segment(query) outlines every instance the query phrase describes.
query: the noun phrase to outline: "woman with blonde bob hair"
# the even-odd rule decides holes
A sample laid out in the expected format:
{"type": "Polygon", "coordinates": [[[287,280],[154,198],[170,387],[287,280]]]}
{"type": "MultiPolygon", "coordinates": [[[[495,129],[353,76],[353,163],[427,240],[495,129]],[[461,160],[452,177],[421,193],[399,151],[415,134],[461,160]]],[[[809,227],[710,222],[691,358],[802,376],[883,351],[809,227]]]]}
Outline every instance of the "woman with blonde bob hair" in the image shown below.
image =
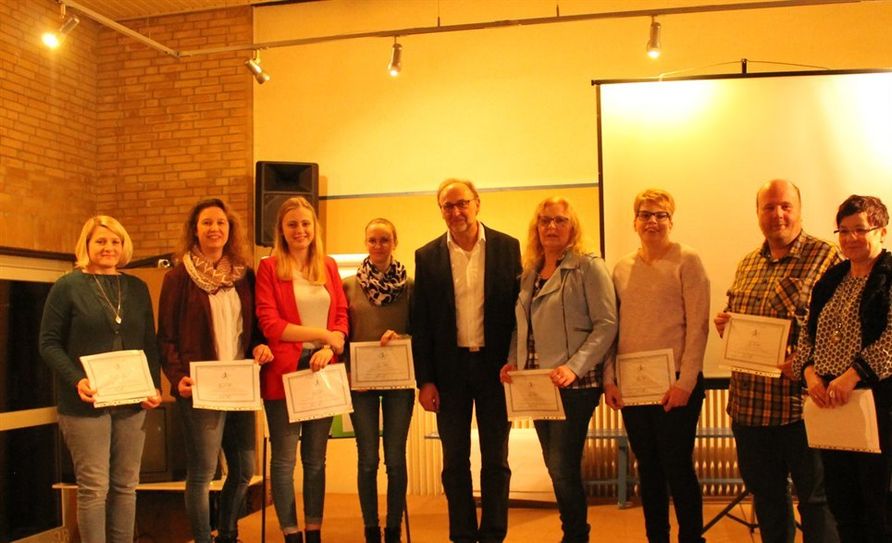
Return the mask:
{"type": "Polygon", "coordinates": [[[250,411],[222,411],[194,408],[192,402],[194,380],[190,370],[190,363],[196,361],[227,361],[251,358],[262,365],[273,358],[257,327],[254,311],[254,273],[246,266],[241,228],[237,216],[221,199],[213,198],[200,201],[192,208],[185,222],[177,255],[179,262],[164,278],[159,304],[159,340],[164,370],[171,384],[171,392],[176,398],[177,412],[184,428],[187,462],[185,503],[196,543],[235,543],[238,539],[237,521],[252,477],[255,460],[255,414],[250,411]],[[226,459],[228,473],[218,501],[216,539],[211,536],[209,485],[215,474],[221,446],[226,459]]]}
{"type": "Polygon", "coordinates": [[[262,260],[258,268],[256,292],[256,310],[260,325],[275,358],[261,368],[261,393],[264,398],[272,448],[271,465],[272,495],[279,523],[287,543],[303,543],[320,542],[325,488],[325,457],[331,417],[295,423],[288,422],[282,375],[300,369],[320,370],[328,364],[337,361],[336,355],[342,354],[348,330],[347,303],[336,263],[324,254],[321,229],[314,209],[305,198],[295,196],[283,202],[277,214],[275,243],[271,256],[262,260]],[[305,535],[298,531],[293,478],[298,441],[301,446],[305,524],[305,535]]]}
{"type": "Polygon", "coordinates": [[[145,410],[157,407],[161,403],[159,357],[156,343],[152,305],[147,285],[138,278],[121,273],[117,268],[128,263],[133,253],[131,238],[121,224],[111,216],[99,215],[86,220],[75,248],[76,269],[62,276],[52,287],[44,307],[39,344],[41,356],[54,372],[58,394],[58,424],[72,457],[77,485],[77,513],[81,539],[85,542],[132,542],[133,538],[136,504],[136,494],[145,434],[144,428],[145,410]],[[145,354],[155,387],[155,394],[136,404],[102,407],[94,407],[97,391],[87,377],[79,358],[84,356],[123,350],[142,350],[145,354]]]}
{"type": "Polygon", "coordinates": [[[501,369],[500,380],[512,382],[509,370],[550,369],[550,379],[559,390],[566,417],[563,421],[535,420],[534,424],[557,500],[563,532],[563,542],[589,542],[586,495],[581,476],[581,462],[590,419],[601,395],[599,376],[602,365],[614,341],[617,328],[616,302],[612,283],[604,261],[599,256],[584,253],[581,229],[577,215],[568,201],[560,196],[542,200],[537,207],[529,228],[520,292],[515,308],[517,343],[511,345],[508,363],[501,369]]]}
{"type": "Polygon", "coordinates": [[[631,446],[638,460],[641,496],[648,542],[670,541],[669,500],[671,494],[678,526],[678,542],[683,543],[700,543],[703,524],[701,491],[692,456],[698,419],[705,396],[702,369],[708,333],[710,287],[703,264],[694,249],[670,239],[676,204],[671,194],[661,189],[645,189],[634,198],[632,224],[640,240],[640,248],[619,260],[614,268],[613,279],[619,303],[620,325],[616,353],[620,355],[667,349],[672,349],[676,381],[666,388],[658,405],[625,405],[616,378],[616,362],[613,357],[606,363],[604,377],[605,403],[614,409],[620,409],[631,446]]]}
{"type": "Polygon", "coordinates": [[[76,258],[75,268],[82,270],[86,269],[91,264],[88,245],[90,239],[94,232],[98,227],[102,227],[112,233],[119,238],[121,246],[120,257],[116,265],[120,267],[126,266],[132,258],[133,251],[133,247],[131,239],[125,228],[115,218],[105,215],[97,215],[87,220],[82,229],[76,244],[74,253],[76,258]]]}

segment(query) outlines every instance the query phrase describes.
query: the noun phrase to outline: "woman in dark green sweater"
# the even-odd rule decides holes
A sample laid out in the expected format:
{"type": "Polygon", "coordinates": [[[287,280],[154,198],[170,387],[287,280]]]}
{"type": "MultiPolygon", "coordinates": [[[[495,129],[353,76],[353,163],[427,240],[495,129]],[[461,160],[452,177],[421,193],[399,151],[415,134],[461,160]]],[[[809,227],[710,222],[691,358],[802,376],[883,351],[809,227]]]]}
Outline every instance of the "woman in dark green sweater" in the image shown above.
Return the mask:
{"type": "Polygon", "coordinates": [[[136,496],[145,433],[143,427],[145,410],[160,405],[160,367],[151,302],[147,286],[140,279],[119,273],[117,267],[128,263],[133,252],[131,239],[121,224],[112,217],[100,215],[87,220],[75,248],[76,269],[60,278],[51,289],[44,308],[40,337],[40,354],[54,372],[58,399],[59,425],[72,456],[78,488],[78,522],[81,539],[84,543],[133,542],[136,496]],[[96,390],[91,386],[79,357],[119,350],[142,350],[145,354],[155,387],[155,393],[138,404],[94,408],[96,390]]]}

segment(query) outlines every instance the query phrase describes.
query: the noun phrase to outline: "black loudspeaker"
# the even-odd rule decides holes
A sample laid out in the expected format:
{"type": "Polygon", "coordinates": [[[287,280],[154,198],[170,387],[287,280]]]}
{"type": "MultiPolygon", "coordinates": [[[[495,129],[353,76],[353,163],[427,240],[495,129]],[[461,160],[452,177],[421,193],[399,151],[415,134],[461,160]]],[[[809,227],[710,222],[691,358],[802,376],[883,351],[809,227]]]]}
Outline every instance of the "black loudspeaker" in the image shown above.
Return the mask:
{"type": "Polygon", "coordinates": [[[274,244],[276,226],[275,222],[279,207],[287,199],[296,196],[301,196],[307,199],[318,213],[318,164],[312,163],[258,161],[256,165],[255,180],[255,244],[270,247],[274,244]]]}

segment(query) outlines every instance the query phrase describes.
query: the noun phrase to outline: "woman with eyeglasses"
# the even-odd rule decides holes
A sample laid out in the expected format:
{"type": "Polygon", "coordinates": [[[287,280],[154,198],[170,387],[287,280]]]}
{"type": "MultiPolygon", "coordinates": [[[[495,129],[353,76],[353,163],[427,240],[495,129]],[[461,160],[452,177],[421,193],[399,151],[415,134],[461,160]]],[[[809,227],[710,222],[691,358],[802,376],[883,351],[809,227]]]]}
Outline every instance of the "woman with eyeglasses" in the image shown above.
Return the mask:
{"type": "Polygon", "coordinates": [[[883,248],[889,217],[886,206],[877,197],[852,195],[839,206],[836,216],[840,247],[847,260],[829,269],[813,287],[806,327],[801,331],[792,372],[803,379],[808,389],[808,400],[824,410],[848,404],[855,388],[873,391],[882,454],[834,450],[821,450],[828,503],[835,517],[840,540],[844,542],[892,542],[892,497],[889,492],[892,474],[892,332],[892,254],[883,248]]]}
{"type": "Polygon", "coordinates": [[[640,239],[640,248],[619,261],[614,268],[613,279],[619,304],[620,322],[616,354],[620,355],[665,349],[672,349],[676,381],[664,393],[658,405],[624,406],[622,396],[616,382],[616,360],[613,356],[604,369],[605,402],[614,409],[620,409],[631,447],[637,459],[646,534],[649,542],[666,542],[670,541],[669,500],[671,494],[678,526],[678,542],[686,543],[703,541],[702,495],[692,456],[699,414],[705,397],[702,370],[709,325],[709,282],[700,258],[691,248],[670,240],[676,203],[670,193],[658,189],[648,189],[637,195],[633,205],[634,214],[633,225],[640,239]]]}
{"type": "MultiPolygon", "coordinates": [[[[415,398],[414,389],[352,391],[353,412],[351,418],[354,427],[358,457],[358,487],[366,543],[380,543],[382,534],[379,524],[377,478],[379,463],[379,435],[380,421],[383,416],[383,446],[387,477],[387,508],[384,535],[384,543],[399,543],[407,486],[406,444],[415,398]]],[[[344,289],[348,302],[350,322],[350,342],[379,341],[383,345],[408,332],[412,280],[408,277],[404,266],[393,257],[397,244],[397,234],[394,226],[388,219],[376,218],[369,222],[365,229],[365,243],[368,253],[354,276],[344,280],[344,289]]]]}
{"type": "Polygon", "coordinates": [[[77,518],[81,541],[88,543],[103,542],[128,543],[133,541],[136,509],[136,487],[138,483],[145,436],[146,411],[161,404],[159,355],[156,342],[152,304],[147,285],[138,278],[122,273],[118,268],[130,262],[133,252],[132,240],[122,225],[111,216],[99,215],[86,220],[75,247],[76,269],[58,279],[48,294],[41,323],[39,346],[41,356],[54,372],[58,397],[58,425],[71,455],[77,484],[77,518]],[[123,350],[143,350],[156,389],[153,395],[136,404],[96,407],[97,391],[87,377],[80,358],[84,356],[123,350]]]}
{"type": "Polygon", "coordinates": [[[517,341],[511,345],[508,363],[501,368],[501,382],[512,382],[508,372],[518,369],[550,369],[550,379],[559,390],[566,417],[563,421],[535,420],[534,424],[556,497],[563,531],[563,543],[589,542],[590,526],[587,521],[587,501],[581,475],[581,462],[590,420],[600,398],[602,390],[599,381],[601,367],[614,341],[617,328],[616,300],[610,276],[602,259],[584,251],[580,224],[576,212],[565,198],[553,197],[544,200],[538,205],[529,226],[526,250],[524,254],[520,293],[515,308],[517,341]]]}
{"type": "Polygon", "coordinates": [[[216,198],[201,200],[191,209],[183,225],[177,255],[179,263],[165,275],[159,301],[159,338],[163,368],[171,384],[171,393],[176,399],[178,414],[184,430],[187,463],[185,503],[194,539],[197,543],[236,543],[238,539],[238,521],[254,470],[256,442],[255,411],[222,411],[193,408],[193,377],[190,373],[190,363],[201,361],[229,361],[253,358],[258,365],[272,361],[272,354],[259,332],[254,315],[254,274],[247,264],[240,221],[226,203],[216,198]],[[221,447],[226,460],[227,475],[217,503],[216,520],[217,536],[211,535],[209,486],[216,472],[221,447]]]}
{"type": "Polygon", "coordinates": [[[286,543],[320,543],[325,490],[325,458],[332,417],[290,423],[288,419],[283,375],[298,370],[311,369],[317,372],[329,364],[338,362],[337,355],[342,354],[348,330],[347,304],[336,262],[324,254],[321,229],[314,207],[304,197],[292,197],[282,203],[277,213],[275,241],[271,256],[262,260],[258,268],[256,288],[256,310],[261,329],[275,358],[261,367],[261,390],[270,432],[271,454],[270,464],[272,499],[286,543]],[[303,504],[306,532],[301,533],[298,527],[293,477],[299,442],[303,472],[303,504]]]}

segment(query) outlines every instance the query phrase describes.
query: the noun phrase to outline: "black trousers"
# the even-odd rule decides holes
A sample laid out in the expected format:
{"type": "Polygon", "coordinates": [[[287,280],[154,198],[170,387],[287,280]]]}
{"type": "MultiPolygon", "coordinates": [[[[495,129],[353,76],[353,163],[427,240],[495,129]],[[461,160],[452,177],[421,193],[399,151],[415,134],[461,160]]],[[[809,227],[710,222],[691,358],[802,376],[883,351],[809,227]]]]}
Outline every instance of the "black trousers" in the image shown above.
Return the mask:
{"type": "Polygon", "coordinates": [[[845,451],[821,450],[824,465],[827,497],[831,511],[835,516],[840,539],[844,543],[883,543],[892,542],[892,500],[890,496],[890,479],[892,475],[892,428],[890,410],[892,406],[892,379],[886,379],[873,388],[882,454],[875,454],[845,451]]]}
{"type": "Polygon", "coordinates": [[[499,368],[486,362],[482,352],[474,353],[462,350],[448,382],[440,385],[440,408],[437,419],[443,454],[442,481],[446,495],[448,508],[450,540],[458,542],[502,542],[506,536],[510,474],[508,463],[508,442],[510,426],[507,416],[503,387],[498,378],[499,368]],[[472,481],[470,469],[471,435],[471,418],[475,407],[481,457],[481,515],[479,526],[472,491],[472,481]]]}
{"type": "Polygon", "coordinates": [[[632,449],[637,459],[641,495],[647,538],[650,543],[666,543],[670,542],[669,499],[671,493],[679,530],[678,541],[682,543],[698,543],[704,540],[701,535],[703,526],[702,495],[692,457],[698,420],[705,395],[702,375],[700,375],[686,406],[673,409],[667,413],[661,405],[651,406],[635,406],[622,409],[623,420],[632,449]]]}

